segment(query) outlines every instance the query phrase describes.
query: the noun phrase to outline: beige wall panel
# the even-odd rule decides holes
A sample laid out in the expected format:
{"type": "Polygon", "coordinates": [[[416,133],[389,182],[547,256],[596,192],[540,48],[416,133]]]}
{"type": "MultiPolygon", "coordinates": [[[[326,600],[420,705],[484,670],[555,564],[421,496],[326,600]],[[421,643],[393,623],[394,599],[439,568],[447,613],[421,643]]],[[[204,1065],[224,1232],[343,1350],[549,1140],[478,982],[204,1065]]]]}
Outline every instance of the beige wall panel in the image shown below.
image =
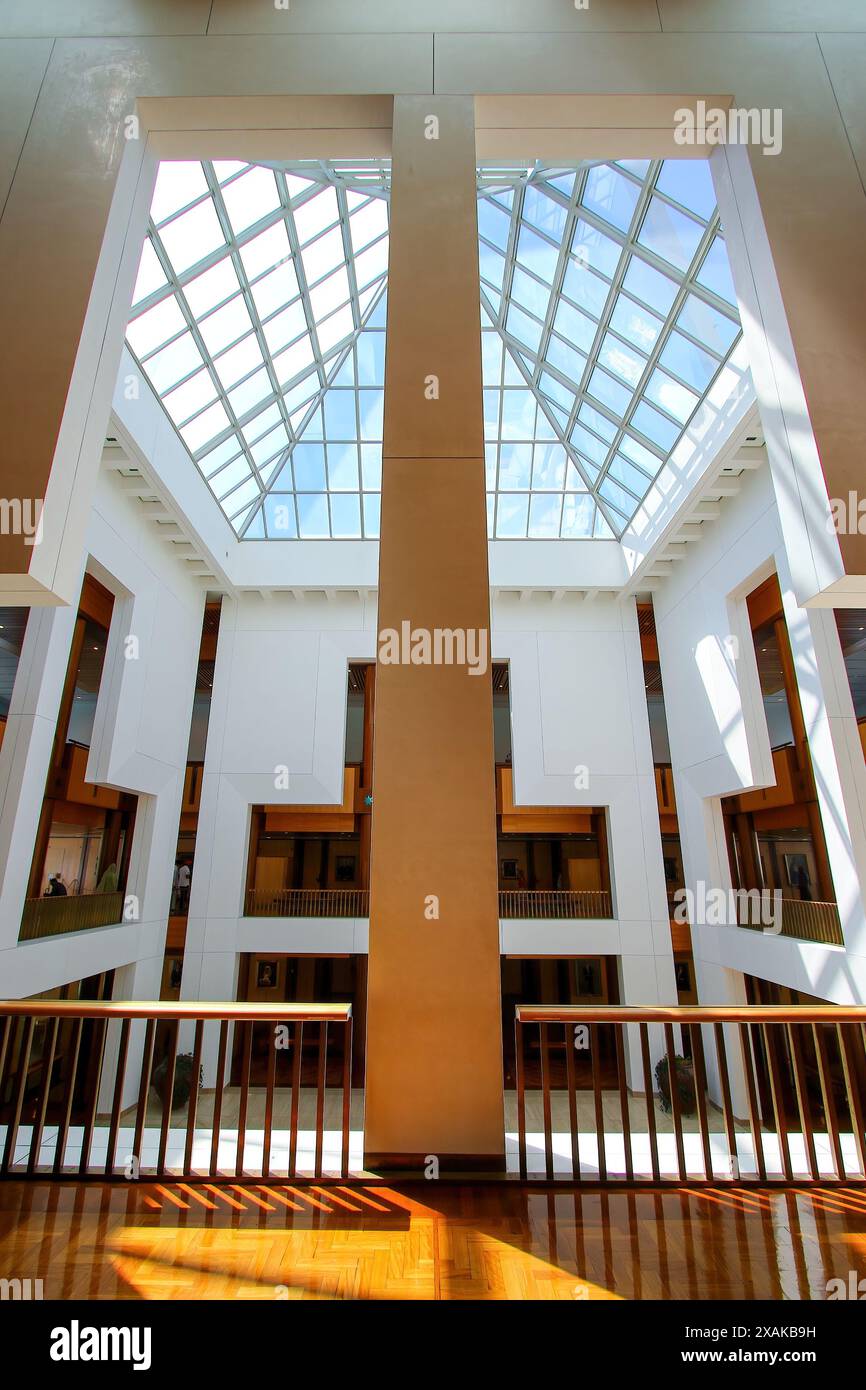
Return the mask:
{"type": "Polygon", "coordinates": [[[37,0],[4,0],[0,21],[0,36],[32,36],[103,37],[177,35],[205,35],[212,0],[37,0]]]}
{"type": "MultiPolygon", "coordinates": [[[[380,663],[377,668],[374,756],[365,1143],[371,1162],[389,1156],[502,1155],[503,1145],[499,958],[492,694],[489,670],[472,676],[466,666],[380,663]],[[439,898],[438,921],[425,916],[426,899],[439,898]]],[[[482,429],[473,106],[471,100],[398,98],[395,103],[391,244],[378,620],[380,633],[408,621],[416,628],[482,632],[489,644],[489,603],[482,429]],[[445,363],[441,401],[424,400],[425,343],[433,344],[445,363]],[[424,140],[426,114],[440,117],[440,139],[424,140]],[[411,440],[415,457],[393,457],[393,441],[411,440]],[[449,427],[460,445],[437,457],[432,444],[448,443],[449,427]]]]}
{"type": "Polygon", "coordinates": [[[526,32],[659,31],[660,25],[655,0],[591,0],[587,9],[577,9],[571,0],[438,0],[434,6],[425,0],[292,0],[286,10],[267,3],[252,5],[246,0],[215,0],[209,30],[211,34],[263,33],[436,32],[526,32]]]}
{"type": "Polygon", "coordinates": [[[22,40],[0,41],[0,217],[10,188],[15,169],[35,106],[40,86],[49,60],[51,46],[48,41],[22,40]]]}
{"type": "Polygon", "coordinates": [[[854,31],[866,29],[866,11],[860,0],[657,0],[663,31],[736,32],[804,31],[854,31]]]}
{"type": "MultiPolygon", "coordinates": [[[[836,36],[821,33],[819,40],[830,78],[862,180],[866,186],[866,38],[853,35],[836,36]]],[[[866,16],[866,4],[862,8],[866,16]]]]}

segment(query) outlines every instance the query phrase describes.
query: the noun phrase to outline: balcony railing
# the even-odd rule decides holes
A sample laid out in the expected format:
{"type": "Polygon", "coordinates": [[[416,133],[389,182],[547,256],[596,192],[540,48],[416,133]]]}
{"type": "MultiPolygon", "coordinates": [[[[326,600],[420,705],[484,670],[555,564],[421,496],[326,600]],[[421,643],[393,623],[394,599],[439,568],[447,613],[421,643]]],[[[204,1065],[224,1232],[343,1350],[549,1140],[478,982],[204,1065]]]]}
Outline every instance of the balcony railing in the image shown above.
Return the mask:
{"type": "Polygon", "coordinates": [[[71,896],[62,896],[28,899],[25,904],[19,940],[25,941],[62,935],[122,923],[125,896],[122,891],[71,896]]]}
{"type": "MultiPolygon", "coordinates": [[[[781,903],[781,928],[776,934],[791,938],[823,944],[843,946],[844,942],[838,908],[835,903],[829,902],[782,898],[781,903]]],[[[778,925],[767,927],[749,920],[740,924],[748,928],[765,931],[775,930],[778,925]]]]}
{"type": "MultiPolygon", "coordinates": [[[[363,918],[369,915],[369,890],[354,889],[336,889],[248,890],[245,915],[259,917],[363,918]]],[[[499,914],[502,919],[555,920],[586,919],[611,919],[613,915],[611,897],[607,891],[531,890],[499,891],[499,914]]]]}
{"type": "Polygon", "coordinates": [[[580,891],[560,890],[505,890],[499,892],[499,914],[501,919],[557,920],[570,919],[609,919],[613,917],[611,897],[610,892],[593,890],[580,891]]]}
{"type": "Polygon", "coordinates": [[[289,1179],[349,1175],[353,1014],[349,1004],[158,1003],[0,1001],[0,1177],[33,1178],[68,1175],[129,1178],[174,1176],[192,1180],[289,1179]]]}
{"type": "Polygon", "coordinates": [[[862,1182],[866,1176],[866,1007],[573,1007],[519,1005],[516,1010],[516,1112],[520,1177],[598,1182],[783,1183],[810,1181],[862,1182]]]}
{"type": "Polygon", "coordinates": [[[360,918],[369,916],[369,894],[367,889],[349,888],[345,889],[303,889],[277,890],[250,889],[247,894],[246,915],[256,917],[335,918],[360,918]]]}

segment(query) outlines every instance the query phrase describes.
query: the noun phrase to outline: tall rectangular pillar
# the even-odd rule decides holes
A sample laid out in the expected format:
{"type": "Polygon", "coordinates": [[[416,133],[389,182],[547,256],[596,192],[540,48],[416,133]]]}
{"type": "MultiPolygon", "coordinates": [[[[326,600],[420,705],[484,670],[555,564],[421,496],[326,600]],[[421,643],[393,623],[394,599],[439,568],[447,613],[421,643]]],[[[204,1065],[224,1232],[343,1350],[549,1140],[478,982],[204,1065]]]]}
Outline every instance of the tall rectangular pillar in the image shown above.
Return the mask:
{"type": "Polygon", "coordinates": [[[415,1167],[434,1157],[442,1168],[501,1167],[504,1161],[500,984],[489,594],[483,443],[474,110],[471,98],[397,97],[395,101],[386,365],[372,829],[365,1146],[368,1166],[415,1167]]]}

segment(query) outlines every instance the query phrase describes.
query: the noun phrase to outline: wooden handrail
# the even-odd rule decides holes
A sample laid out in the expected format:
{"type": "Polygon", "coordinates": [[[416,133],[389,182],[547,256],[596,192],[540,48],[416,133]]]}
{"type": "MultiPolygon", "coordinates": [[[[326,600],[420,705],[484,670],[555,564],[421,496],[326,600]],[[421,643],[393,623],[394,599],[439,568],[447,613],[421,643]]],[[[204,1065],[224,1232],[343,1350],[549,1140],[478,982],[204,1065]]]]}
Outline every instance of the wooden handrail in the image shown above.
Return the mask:
{"type": "Polygon", "coordinates": [[[45,1000],[0,1001],[0,1177],[9,1178],[148,1176],[208,1180],[323,1178],[327,1174],[349,1174],[353,1019],[351,1003],[302,1003],[45,1000]],[[289,1111],[275,1109],[278,1091],[291,1096],[289,1111]],[[232,1087],[236,1108],[225,1105],[227,1087],[232,1087]],[[182,1033],[182,1022],[195,1024],[182,1033]]]}
{"type": "Polygon", "coordinates": [[[352,1005],[348,1003],[305,1004],[299,1003],[135,1001],[91,1001],[23,1000],[0,1001],[0,1016],[117,1019],[191,1020],[261,1021],[343,1022],[352,1016],[352,1005]]]}
{"type": "Polygon", "coordinates": [[[866,1009],[862,1006],[551,1006],[523,1004],[516,1006],[514,1067],[520,1175],[547,1179],[716,1183],[866,1182],[866,1009]],[[528,1092],[542,1092],[531,1112],[528,1092]],[[591,1097],[577,1103],[581,1091],[591,1091],[591,1097]]]}
{"type": "Polygon", "coordinates": [[[866,1022],[866,1006],[765,1006],[761,1005],[729,1006],[680,1005],[674,1006],[621,1006],[617,1005],[589,1006],[579,1005],[567,1006],[517,1005],[515,1018],[523,1023],[538,1022],[659,1023],[768,1022],[829,1023],[866,1022]]]}

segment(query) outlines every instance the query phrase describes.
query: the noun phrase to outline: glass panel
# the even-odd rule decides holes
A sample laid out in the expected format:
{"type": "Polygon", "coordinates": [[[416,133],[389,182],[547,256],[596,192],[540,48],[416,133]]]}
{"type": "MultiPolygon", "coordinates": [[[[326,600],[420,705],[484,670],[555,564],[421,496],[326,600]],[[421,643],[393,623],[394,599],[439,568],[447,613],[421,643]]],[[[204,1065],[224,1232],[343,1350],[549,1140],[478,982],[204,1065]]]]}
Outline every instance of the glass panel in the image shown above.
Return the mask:
{"type": "Polygon", "coordinates": [[[209,254],[226,243],[212,202],[209,198],[161,229],[160,237],[175,272],[182,273],[205,258],[209,254]]]}
{"type": "Polygon", "coordinates": [[[133,294],[133,304],[136,304],[167,283],[165,275],[150,239],[146,238],[144,243],[135,286],[133,294]]]}
{"type": "Polygon", "coordinates": [[[627,295],[621,293],[618,298],[610,320],[611,327],[644,353],[650,353],[656,344],[663,326],[663,321],[643,308],[627,295]]]}
{"type": "Polygon", "coordinates": [[[609,278],[613,278],[622,253],[622,247],[598,229],[581,219],[577,219],[571,249],[578,263],[590,267],[609,278]]]}
{"type": "Polygon", "coordinates": [[[199,162],[165,161],[159,165],[150,212],[152,220],[158,224],[196,200],[209,190],[202,166],[199,162]]]}
{"type": "Polygon", "coordinates": [[[677,320],[679,326],[722,356],[728,352],[739,335],[741,329],[737,323],[695,295],[690,294],[686,300],[677,320]]]}
{"type": "Polygon", "coordinates": [[[533,494],[531,498],[529,518],[529,535],[534,538],[558,538],[562,506],[562,496],[555,494],[533,494]]]}
{"type": "Polygon", "coordinates": [[[677,293],[677,285],[638,256],[632,255],[623,283],[625,288],[659,314],[666,315],[671,307],[677,293]]]}
{"type": "Polygon", "coordinates": [[[669,336],[659,359],[662,364],[699,394],[705,391],[719,366],[719,361],[674,330],[669,336]]]}
{"type": "Polygon", "coordinates": [[[702,218],[706,222],[713,216],[717,203],[708,160],[665,160],[656,183],[656,188],[702,218]]]}
{"type": "Polygon", "coordinates": [[[583,205],[623,231],[628,229],[640,191],[639,186],[619,173],[610,165],[594,166],[589,170],[582,199],[583,205]]]}
{"type": "Polygon", "coordinates": [[[673,380],[665,373],[657,369],[651,376],[646,389],[646,398],[660,406],[683,424],[687,421],[698,402],[698,398],[690,391],[673,380]]]}
{"type": "Polygon", "coordinates": [[[651,201],[640,230],[638,241],[670,264],[685,271],[692,261],[703,233],[702,225],[654,196],[651,201]]]}
{"type": "Polygon", "coordinates": [[[736,308],[737,301],[724,241],[721,237],[717,236],[708,251],[697,277],[698,282],[718,295],[736,308]]]}
{"type": "Polygon", "coordinates": [[[228,212],[233,231],[237,234],[248,228],[279,207],[280,203],[273,171],[260,167],[253,167],[246,173],[223,188],[223,200],[228,212]]]}

